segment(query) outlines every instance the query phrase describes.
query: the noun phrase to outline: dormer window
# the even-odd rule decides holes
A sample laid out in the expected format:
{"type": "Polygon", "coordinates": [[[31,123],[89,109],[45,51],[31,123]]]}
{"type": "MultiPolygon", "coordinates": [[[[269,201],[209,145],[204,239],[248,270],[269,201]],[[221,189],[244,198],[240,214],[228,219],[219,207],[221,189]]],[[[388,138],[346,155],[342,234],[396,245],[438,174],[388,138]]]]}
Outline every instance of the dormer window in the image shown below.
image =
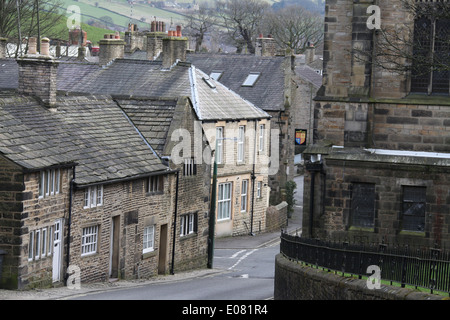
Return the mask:
{"type": "Polygon", "coordinates": [[[249,87],[253,87],[256,82],[259,78],[260,77],[260,73],[258,72],[251,72],[247,77],[243,83],[242,86],[249,87]]]}

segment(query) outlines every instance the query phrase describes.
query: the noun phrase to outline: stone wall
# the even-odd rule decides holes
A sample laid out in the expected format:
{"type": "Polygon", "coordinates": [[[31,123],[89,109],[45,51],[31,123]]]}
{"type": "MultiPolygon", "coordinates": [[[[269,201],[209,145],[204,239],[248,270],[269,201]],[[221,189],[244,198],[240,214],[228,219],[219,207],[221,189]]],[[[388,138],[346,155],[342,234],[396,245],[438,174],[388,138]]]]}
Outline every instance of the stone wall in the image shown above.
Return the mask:
{"type": "Polygon", "coordinates": [[[287,209],[288,205],[285,201],[275,206],[271,206],[267,208],[266,215],[266,232],[279,231],[284,227],[286,226],[287,220],[287,209]]]}
{"type": "Polygon", "coordinates": [[[20,219],[23,206],[22,202],[24,186],[24,177],[21,168],[0,155],[0,250],[4,250],[7,254],[3,256],[2,270],[0,270],[0,288],[13,289],[17,289],[18,284],[17,282],[19,270],[20,253],[22,244],[21,231],[21,223],[20,219]]]}
{"type": "Polygon", "coordinates": [[[366,280],[345,277],[308,266],[304,266],[296,262],[290,261],[281,254],[277,254],[275,262],[275,279],[274,300],[442,300],[446,297],[420,292],[416,290],[384,285],[382,284],[380,289],[368,289],[366,280]]]}

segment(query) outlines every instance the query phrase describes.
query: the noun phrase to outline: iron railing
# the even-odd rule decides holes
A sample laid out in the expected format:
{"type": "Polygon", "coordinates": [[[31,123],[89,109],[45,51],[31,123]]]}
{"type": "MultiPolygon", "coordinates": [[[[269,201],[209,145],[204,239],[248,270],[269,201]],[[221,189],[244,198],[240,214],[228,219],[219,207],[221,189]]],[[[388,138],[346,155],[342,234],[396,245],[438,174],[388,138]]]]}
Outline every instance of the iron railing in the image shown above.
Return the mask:
{"type": "Polygon", "coordinates": [[[290,260],[299,261],[337,273],[340,272],[358,276],[361,280],[362,276],[371,276],[372,272],[368,273],[368,267],[374,265],[379,267],[382,280],[399,283],[403,288],[407,285],[429,289],[431,293],[438,291],[450,294],[450,253],[439,249],[421,248],[411,248],[407,246],[389,246],[385,244],[357,244],[345,242],[337,242],[314,239],[302,238],[298,236],[281,233],[280,252],[290,260]]]}

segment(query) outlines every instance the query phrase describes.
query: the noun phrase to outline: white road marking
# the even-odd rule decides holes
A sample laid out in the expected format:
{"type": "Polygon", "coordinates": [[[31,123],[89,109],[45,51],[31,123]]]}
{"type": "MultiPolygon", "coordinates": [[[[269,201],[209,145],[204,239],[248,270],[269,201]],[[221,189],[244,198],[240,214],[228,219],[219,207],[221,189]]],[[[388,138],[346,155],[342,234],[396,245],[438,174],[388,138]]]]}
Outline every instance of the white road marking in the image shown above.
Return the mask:
{"type": "Polygon", "coordinates": [[[254,249],[248,252],[244,255],[232,266],[227,269],[230,270],[234,268],[243,260],[253,253],[259,249],[254,249]]]}

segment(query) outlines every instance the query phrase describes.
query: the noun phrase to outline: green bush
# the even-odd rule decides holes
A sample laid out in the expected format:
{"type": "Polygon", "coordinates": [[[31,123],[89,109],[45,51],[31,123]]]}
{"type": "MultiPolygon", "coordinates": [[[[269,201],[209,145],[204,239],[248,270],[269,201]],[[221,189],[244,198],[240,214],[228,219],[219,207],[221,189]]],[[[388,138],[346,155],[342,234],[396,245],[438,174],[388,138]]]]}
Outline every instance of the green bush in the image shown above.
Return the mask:
{"type": "Polygon", "coordinates": [[[289,219],[291,217],[294,210],[294,206],[296,201],[294,197],[295,191],[297,187],[296,183],[293,181],[287,181],[285,185],[285,189],[286,201],[288,205],[287,209],[288,211],[288,215],[289,219]]]}

